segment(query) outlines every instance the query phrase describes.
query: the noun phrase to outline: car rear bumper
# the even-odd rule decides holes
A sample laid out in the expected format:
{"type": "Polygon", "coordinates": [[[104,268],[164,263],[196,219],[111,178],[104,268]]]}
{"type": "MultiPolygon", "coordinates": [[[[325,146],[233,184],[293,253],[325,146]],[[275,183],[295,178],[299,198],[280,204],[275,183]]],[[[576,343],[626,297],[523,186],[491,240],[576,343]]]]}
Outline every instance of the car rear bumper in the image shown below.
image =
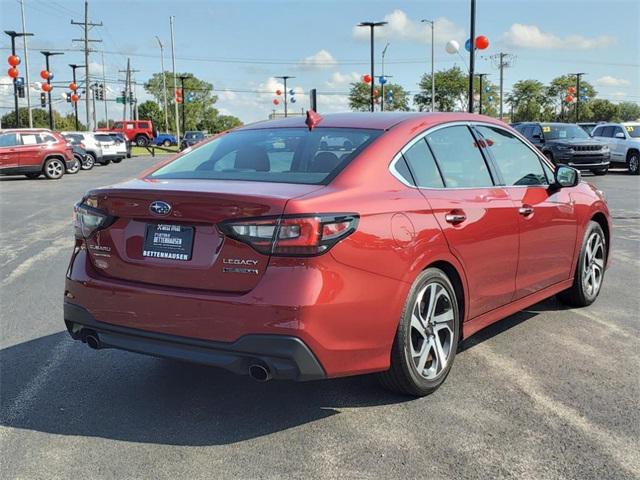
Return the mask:
{"type": "Polygon", "coordinates": [[[98,321],[84,308],[68,302],[64,302],[64,317],[68,332],[74,339],[86,341],[87,335],[93,335],[98,341],[99,348],[115,348],[150,355],[209,365],[226,369],[238,374],[247,374],[251,365],[257,364],[266,367],[274,378],[304,381],[324,378],[325,374],[317,359],[306,344],[296,337],[275,335],[246,335],[234,342],[214,342],[157,333],[118,326],[98,321]]]}

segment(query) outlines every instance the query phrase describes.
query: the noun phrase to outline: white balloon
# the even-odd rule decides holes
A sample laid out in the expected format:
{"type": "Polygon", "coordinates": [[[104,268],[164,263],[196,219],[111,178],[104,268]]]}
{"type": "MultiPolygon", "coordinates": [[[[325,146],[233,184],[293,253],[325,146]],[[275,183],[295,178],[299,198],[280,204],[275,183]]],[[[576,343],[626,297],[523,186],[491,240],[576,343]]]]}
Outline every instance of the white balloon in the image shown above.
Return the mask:
{"type": "Polygon", "coordinates": [[[33,88],[38,91],[42,89],[42,82],[34,82],[33,84],[33,88]]]}
{"type": "Polygon", "coordinates": [[[66,100],[67,98],[67,93],[65,92],[61,92],[61,94],[60,95],[63,100],[66,100]]]}
{"type": "Polygon", "coordinates": [[[460,46],[458,42],[454,40],[450,40],[449,43],[448,41],[445,48],[447,53],[451,54],[455,54],[459,52],[460,46]]]}

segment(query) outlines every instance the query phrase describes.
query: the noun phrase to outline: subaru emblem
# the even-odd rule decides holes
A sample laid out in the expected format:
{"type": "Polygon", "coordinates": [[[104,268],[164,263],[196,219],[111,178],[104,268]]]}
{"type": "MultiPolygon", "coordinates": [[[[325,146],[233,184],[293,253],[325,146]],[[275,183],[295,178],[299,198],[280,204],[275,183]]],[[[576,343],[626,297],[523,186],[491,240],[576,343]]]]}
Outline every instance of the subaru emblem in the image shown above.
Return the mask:
{"type": "Polygon", "coordinates": [[[171,210],[171,205],[163,201],[155,201],[151,203],[149,208],[152,213],[158,215],[165,216],[169,214],[171,210]]]}

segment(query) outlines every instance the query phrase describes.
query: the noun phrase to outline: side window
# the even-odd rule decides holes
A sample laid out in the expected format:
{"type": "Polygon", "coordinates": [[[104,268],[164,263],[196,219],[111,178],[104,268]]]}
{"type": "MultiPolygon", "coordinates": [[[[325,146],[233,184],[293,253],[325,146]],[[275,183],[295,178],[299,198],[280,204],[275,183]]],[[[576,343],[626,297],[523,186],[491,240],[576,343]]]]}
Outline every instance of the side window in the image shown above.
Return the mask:
{"type": "Polygon", "coordinates": [[[117,122],[112,125],[113,130],[114,129],[122,129],[123,127],[123,123],[121,122],[117,122]]]}
{"type": "Polygon", "coordinates": [[[406,160],[403,156],[400,156],[394,166],[397,174],[404,179],[406,183],[410,184],[415,186],[415,183],[408,166],[406,160]]]}
{"type": "Polygon", "coordinates": [[[38,143],[56,143],[57,141],[55,137],[49,134],[45,133],[41,133],[38,140],[38,143]]]}
{"type": "Polygon", "coordinates": [[[603,128],[601,127],[595,127],[592,131],[592,133],[591,133],[593,137],[599,137],[603,135],[601,135],[603,128]]]}
{"type": "Polygon", "coordinates": [[[547,185],[547,179],[539,158],[534,152],[511,133],[498,127],[479,126],[475,127],[486,141],[488,149],[493,157],[506,185],[547,185]]]}
{"type": "Polygon", "coordinates": [[[532,135],[532,127],[530,126],[525,126],[521,128],[521,132],[523,136],[524,136],[528,139],[530,139],[532,135]]]}
{"type": "Polygon", "coordinates": [[[451,188],[468,188],[493,186],[493,182],[487,165],[477,144],[468,127],[460,125],[442,128],[425,136],[435,158],[446,187],[451,188]]]}
{"type": "MultiPolygon", "coordinates": [[[[614,137],[617,135],[615,134],[621,133],[624,135],[625,135],[623,130],[622,127],[618,126],[614,126],[613,129],[612,135],[610,136],[614,137]]],[[[626,136],[625,137],[626,139],[626,136]]]]}
{"type": "Polygon", "coordinates": [[[134,123],[130,122],[126,123],[126,127],[125,125],[126,130],[133,130],[135,126],[134,123]]]}
{"type": "Polygon", "coordinates": [[[601,136],[604,137],[609,138],[613,136],[613,127],[611,126],[605,126],[607,127],[602,127],[602,129],[601,136]]]}
{"type": "Polygon", "coordinates": [[[148,129],[150,128],[148,122],[138,122],[138,128],[141,129],[148,129]]]}
{"type": "Polygon", "coordinates": [[[0,147],[9,147],[16,146],[18,142],[17,141],[17,137],[15,133],[8,133],[0,135],[0,147]]]}
{"type": "Polygon", "coordinates": [[[533,126],[532,127],[531,137],[532,139],[534,135],[538,135],[542,140],[543,136],[543,130],[539,125],[535,125],[533,126]]]}
{"type": "Polygon", "coordinates": [[[418,187],[433,188],[443,188],[444,184],[441,177],[432,154],[425,140],[421,139],[404,153],[404,157],[412,172],[418,187]]]}

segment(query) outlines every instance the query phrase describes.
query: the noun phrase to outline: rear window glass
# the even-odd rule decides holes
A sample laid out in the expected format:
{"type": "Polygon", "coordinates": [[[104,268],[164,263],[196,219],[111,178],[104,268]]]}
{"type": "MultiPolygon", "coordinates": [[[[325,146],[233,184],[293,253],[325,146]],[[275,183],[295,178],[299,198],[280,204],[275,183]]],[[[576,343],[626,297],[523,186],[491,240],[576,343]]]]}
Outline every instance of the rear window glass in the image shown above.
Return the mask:
{"type": "Polygon", "coordinates": [[[150,178],[171,179],[202,179],[255,181],[312,184],[323,184],[329,181],[372,141],[382,134],[382,130],[317,128],[311,131],[305,128],[278,128],[234,131],[199,146],[151,174],[150,178]]]}
{"type": "Polygon", "coordinates": [[[113,138],[109,135],[105,134],[95,134],[94,137],[97,140],[103,142],[113,142],[113,138]]]}

